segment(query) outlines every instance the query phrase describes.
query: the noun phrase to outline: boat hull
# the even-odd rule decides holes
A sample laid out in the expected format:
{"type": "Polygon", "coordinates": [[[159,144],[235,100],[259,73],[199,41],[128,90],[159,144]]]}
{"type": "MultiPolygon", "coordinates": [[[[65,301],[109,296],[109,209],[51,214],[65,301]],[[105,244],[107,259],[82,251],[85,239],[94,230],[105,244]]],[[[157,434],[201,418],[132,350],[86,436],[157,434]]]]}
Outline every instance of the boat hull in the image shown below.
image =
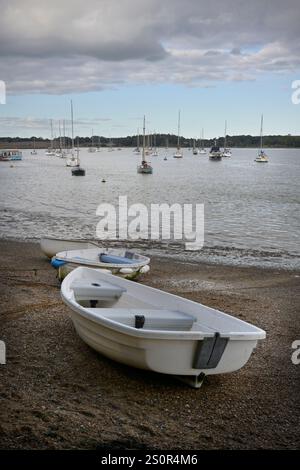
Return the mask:
{"type": "Polygon", "coordinates": [[[20,161],[22,160],[22,156],[17,155],[13,155],[10,159],[12,161],[20,161]]]}
{"type": "Polygon", "coordinates": [[[58,253],[64,251],[77,250],[94,248],[98,246],[98,244],[93,242],[89,242],[82,240],[58,239],[47,237],[45,237],[40,239],[40,247],[42,252],[50,259],[58,253]]]}
{"type": "Polygon", "coordinates": [[[85,170],[81,168],[78,166],[79,167],[74,167],[72,170],[72,175],[75,176],[85,176],[85,170]]]}
{"type": "Polygon", "coordinates": [[[130,366],[159,373],[196,378],[205,375],[221,374],[236,371],[246,364],[259,339],[265,338],[265,331],[224,313],[189,300],[143,285],[138,284],[97,271],[79,267],[63,281],[61,289],[62,300],[71,308],[71,317],[78,335],[93,349],[111,359],[130,366]],[[173,313],[193,318],[191,325],[179,328],[168,328],[161,326],[133,327],[126,323],[110,319],[114,311],[132,315],[136,312],[144,312],[148,319],[155,318],[157,313],[165,312],[165,320],[173,313]],[[105,283],[123,290],[120,298],[125,295],[123,309],[114,309],[114,304],[101,308],[87,308],[80,304],[75,295],[76,281],[88,283],[87,290],[80,293],[88,305],[96,298],[101,304],[101,294],[98,298],[95,290],[85,297],[91,286],[100,286],[92,289],[102,289],[105,283]],[[213,353],[207,356],[205,348],[209,341],[213,342],[213,353]],[[212,355],[216,353],[218,357],[214,364],[210,363],[212,355]],[[215,345],[223,342],[222,350],[216,351],[215,345]],[[203,355],[210,359],[203,362],[203,355]]]}
{"type": "Polygon", "coordinates": [[[77,311],[72,309],[71,316],[75,329],[80,338],[93,349],[107,357],[117,362],[137,368],[170,375],[197,376],[201,374],[210,375],[220,374],[233,372],[243,367],[248,361],[253,351],[257,344],[257,340],[239,341],[229,341],[222,357],[217,367],[210,369],[197,369],[192,366],[196,351],[199,346],[199,340],[195,339],[190,339],[175,338],[170,340],[155,338],[137,338],[116,331],[94,322],[82,316],[77,311]]]}
{"type": "Polygon", "coordinates": [[[257,156],[254,161],[260,163],[268,163],[269,159],[266,153],[262,150],[261,150],[257,156]]]}
{"type": "Polygon", "coordinates": [[[222,160],[222,156],[220,155],[209,155],[209,159],[213,161],[220,161],[222,160]]]}
{"type": "MultiPolygon", "coordinates": [[[[128,268],[123,267],[123,268],[118,267],[118,268],[110,266],[105,266],[103,265],[100,269],[106,269],[113,274],[124,278],[130,280],[136,280],[140,275],[144,274],[148,271],[141,270],[142,266],[135,268],[130,267],[130,272],[127,272],[128,268]]],[[[70,263],[68,262],[58,267],[58,280],[63,281],[68,274],[80,266],[78,264],[70,263]]],[[[85,266],[94,269],[99,269],[99,267],[94,265],[85,264],[85,266]]]]}
{"type": "Polygon", "coordinates": [[[66,166],[69,167],[78,168],[79,166],[80,165],[71,161],[68,162],[66,162],[66,166]]]}
{"type": "Polygon", "coordinates": [[[138,173],[143,174],[152,174],[153,172],[153,171],[152,167],[147,167],[149,168],[143,167],[138,167],[137,170],[138,173]]]}

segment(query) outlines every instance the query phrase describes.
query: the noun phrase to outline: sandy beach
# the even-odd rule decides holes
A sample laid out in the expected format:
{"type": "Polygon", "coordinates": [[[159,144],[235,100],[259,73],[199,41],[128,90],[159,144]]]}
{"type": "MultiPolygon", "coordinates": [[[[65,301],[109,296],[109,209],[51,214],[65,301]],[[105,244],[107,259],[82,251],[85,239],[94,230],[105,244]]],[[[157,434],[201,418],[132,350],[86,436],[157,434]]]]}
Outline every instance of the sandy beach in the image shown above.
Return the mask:
{"type": "Polygon", "coordinates": [[[96,353],[83,343],[74,330],[68,309],[60,300],[60,287],[54,270],[40,252],[38,244],[8,241],[0,241],[0,264],[1,286],[0,339],[5,341],[7,349],[7,365],[0,365],[0,447],[8,449],[142,449],[295,449],[300,447],[300,367],[291,363],[291,343],[300,336],[299,307],[300,303],[299,272],[291,271],[236,267],[178,262],[156,257],[152,259],[150,273],[141,282],[200,302],[219,309],[256,325],[266,330],[268,339],[260,342],[247,365],[237,373],[207,378],[202,388],[195,390],[171,377],[133,369],[113,362],[96,353]]]}

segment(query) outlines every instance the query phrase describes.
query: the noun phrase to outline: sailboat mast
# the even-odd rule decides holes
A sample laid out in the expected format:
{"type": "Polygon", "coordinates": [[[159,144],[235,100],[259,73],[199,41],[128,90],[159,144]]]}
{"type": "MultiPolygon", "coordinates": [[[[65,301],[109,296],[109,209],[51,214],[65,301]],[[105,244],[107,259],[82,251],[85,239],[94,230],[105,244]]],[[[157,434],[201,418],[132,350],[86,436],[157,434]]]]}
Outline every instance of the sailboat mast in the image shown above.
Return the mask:
{"type": "Polygon", "coordinates": [[[53,122],[51,118],[50,122],[51,130],[51,149],[53,149],[53,122]]]}
{"type": "Polygon", "coordinates": [[[72,141],[72,151],[74,151],[74,133],[73,118],[73,104],[71,99],[71,125],[72,141]]]}
{"type": "Polygon", "coordinates": [[[224,142],[224,148],[228,147],[227,146],[227,120],[225,120],[225,127],[224,142]]]}
{"type": "Polygon", "coordinates": [[[263,148],[263,113],[261,116],[261,122],[260,137],[260,146],[262,150],[263,148]]]}
{"type": "Polygon", "coordinates": [[[61,129],[61,122],[59,119],[59,138],[60,152],[62,149],[62,144],[61,129]]]}
{"type": "Polygon", "coordinates": [[[63,137],[62,141],[63,149],[65,149],[65,120],[63,120],[63,137]]]}
{"type": "Polygon", "coordinates": [[[179,109],[178,116],[178,133],[177,146],[178,150],[180,147],[180,136],[179,138],[180,132],[180,111],[179,109]]]}
{"type": "Polygon", "coordinates": [[[137,129],[137,149],[139,149],[139,129],[137,129]]]}
{"type": "Polygon", "coordinates": [[[145,161],[145,116],[144,114],[143,123],[143,143],[142,158],[142,162],[145,161]]]}

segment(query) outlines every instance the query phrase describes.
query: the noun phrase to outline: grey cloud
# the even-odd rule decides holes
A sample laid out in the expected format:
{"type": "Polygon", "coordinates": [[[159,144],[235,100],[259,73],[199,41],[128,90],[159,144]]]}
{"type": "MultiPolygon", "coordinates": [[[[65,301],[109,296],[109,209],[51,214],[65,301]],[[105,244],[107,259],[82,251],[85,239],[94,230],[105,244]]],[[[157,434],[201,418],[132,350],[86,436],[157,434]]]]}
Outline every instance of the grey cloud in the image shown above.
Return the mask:
{"type": "Polygon", "coordinates": [[[178,0],[103,0],[51,0],[22,0],[0,0],[0,79],[7,81],[8,93],[42,93],[59,94],[75,92],[98,91],[126,84],[161,83],[179,83],[190,86],[212,86],[220,80],[252,80],[264,72],[285,73],[299,69],[300,41],[299,34],[300,12],[298,0],[255,0],[251,2],[244,0],[187,0],[183,3],[178,0]]]}
{"type": "Polygon", "coordinates": [[[241,55],[241,51],[240,48],[236,47],[235,47],[229,52],[233,55],[241,55]]]}

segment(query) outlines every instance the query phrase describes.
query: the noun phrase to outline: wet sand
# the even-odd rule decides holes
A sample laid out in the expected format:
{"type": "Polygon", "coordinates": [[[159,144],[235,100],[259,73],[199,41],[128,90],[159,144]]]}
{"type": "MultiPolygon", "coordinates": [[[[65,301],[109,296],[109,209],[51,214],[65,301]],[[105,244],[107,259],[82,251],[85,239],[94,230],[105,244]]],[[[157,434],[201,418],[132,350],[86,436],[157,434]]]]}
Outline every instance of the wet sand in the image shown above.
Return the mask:
{"type": "Polygon", "coordinates": [[[241,370],[231,374],[206,378],[204,385],[197,391],[171,377],[133,369],[111,361],[96,353],[83,343],[75,332],[66,306],[62,303],[56,273],[41,253],[38,244],[0,241],[1,308],[0,317],[0,338],[7,343],[7,365],[0,365],[0,448],[17,449],[100,449],[105,447],[124,449],[294,449],[300,447],[300,366],[291,364],[292,341],[300,338],[300,291],[299,287],[300,273],[286,271],[175,262],[162,258],[153,258],[151,272],[141,282],[178,294],[224,311],[267,330],[267,339],[260,342],[247,365],[241,370]]]}

